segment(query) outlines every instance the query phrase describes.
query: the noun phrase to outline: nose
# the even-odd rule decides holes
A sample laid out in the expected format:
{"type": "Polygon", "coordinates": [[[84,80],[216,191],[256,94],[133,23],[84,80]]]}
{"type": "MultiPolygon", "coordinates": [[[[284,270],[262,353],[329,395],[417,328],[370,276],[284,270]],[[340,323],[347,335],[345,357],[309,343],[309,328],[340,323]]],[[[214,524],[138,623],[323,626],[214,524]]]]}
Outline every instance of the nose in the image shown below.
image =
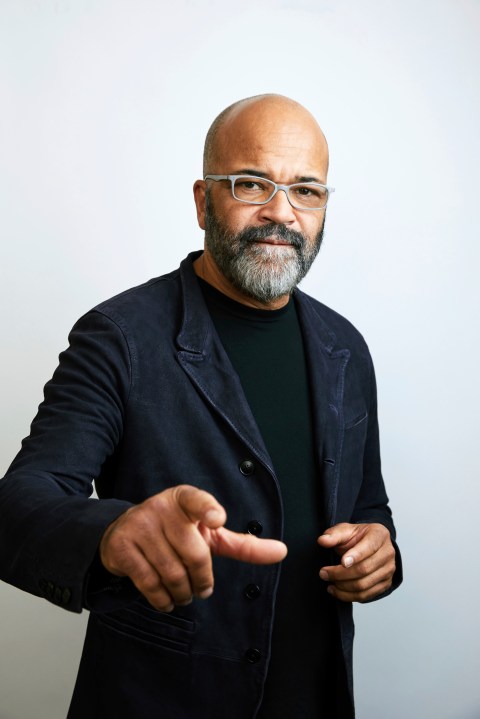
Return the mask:
{"type": "Polygon", "coordinates": [[[261,206],[261,219],[267,222],[278,224],[292,224],[296,219],[294,209],[290,203],[284,190],[279,189],[271,200],[264,205],[261,206]]]}

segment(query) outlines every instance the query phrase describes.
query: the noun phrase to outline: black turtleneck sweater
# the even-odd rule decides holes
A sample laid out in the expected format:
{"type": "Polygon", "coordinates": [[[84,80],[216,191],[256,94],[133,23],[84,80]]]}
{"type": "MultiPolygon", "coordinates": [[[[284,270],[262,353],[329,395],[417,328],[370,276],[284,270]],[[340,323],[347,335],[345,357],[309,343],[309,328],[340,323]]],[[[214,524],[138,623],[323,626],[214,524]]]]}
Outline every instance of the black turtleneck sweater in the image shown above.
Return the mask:
{"type": "Polygon", "coordinates": [[[282,565],[276,604],[271,656],[263,701],[256,719],[317,719],[336,716],[332,701],[335,696],[335,680],[334,673],[337,627],[332,600],[318,574],[321,566],[330,562],[315,541],[325,528],[320,509],[321,501],[318,474],[315,458],[313,428],[307,367],[302,336],[294,300],[279,310],[260,310],[235,302],[203,281],[199,280],[211,316],[222,343],[240,379],[244,392],[271,458],[281,493],[284,511],[284,540],[288,548],[288,554],[282,565]]]}

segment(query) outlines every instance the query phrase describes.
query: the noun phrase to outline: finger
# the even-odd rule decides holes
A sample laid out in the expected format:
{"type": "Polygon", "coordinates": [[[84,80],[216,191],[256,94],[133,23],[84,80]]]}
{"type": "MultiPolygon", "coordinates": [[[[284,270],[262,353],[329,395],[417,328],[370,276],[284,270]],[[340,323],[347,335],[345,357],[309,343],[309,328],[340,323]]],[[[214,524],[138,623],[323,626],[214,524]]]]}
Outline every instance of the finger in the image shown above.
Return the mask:
{"type": "MultiPolygon", "coordinates": [[[[156,514],[162,521],[156,524],[156,536],[148,545],[148,558],[156,568],[163,582],[177,604],[186,604],[194,594],[202,599],[212,595],[214,583],[210,550],[205,538],[199,530],[200,520],[212,527],[222,526],[226,519],[226,512],[212,495],[195,487],[187,485],[180,485],[154,496],[151,500],[156,514]]],[[[212,531],[206,527],[207,532],[212,531]]]]}
{"type": "Polygon", "coordinates": [[[346,568],[341,565],[333,565],[331,566],[322,567],[319,574],[322,580],[336,583],[355,580],[365,576],[360,567],[346,568]]]}
{"type": "Polygon", "coordinates": [[[318,543],[326,547],[335,547],[336,551],[342,555],[342,563],[344,567],[349,567],[356,563],[360,562],[376,553],[381,549],[383,545],[388,546],[390,552],[394,554],[393,546],[391,542],[390,535],[386,527],[378,523],[355,525],[345,523],[330,528],[318,539],[318,543]]]}
{"type": "Polygon", "coordinates": [[[341,523],[329,528],[319,537],[317,541],[322,547],[329,548],[335,548],[341,554],[356,544],[368,525],[360,525],[348,523],[341,523]]]}
{"type": "Polygon", "coordinates": [[[163,584],[160,577],[155,569],[139,550],[132,549],[129,563],[125,568],[125,573],[131,580],[137,588],[153,607],[160,611],[171,612],[174,608],[174,602],[172,597],[163,584]]]}
{"type": "Polygon", "coordinates": [[[287,553],[287,547],[283,542],[272,539],[261,539],[252,535],[233,532],[223,527],[211,532],[210,539],[210,547],[213,554],[255,564],[272,564],[282,561],[285,557],[287,553]]]}
{"type": "Polygon", "coordinates": [[[364,531],[358,535],[358,540],[354,545],[347,548],[343,554],[341,562],[343,566],[347,568],[360,563],[369,565],[369,571],[373,571],[375,567],[394,559],[395,553],[388,530],[382,525],[377,524],[373,525],[363,525],[364,531]]]}
{"type": "MultiPolygon", "coordinates": [[[[198,597],[204,599],[212,594],[214,586],[214,579],[210,547],[199,528],[190,523],[187,525],[174,527],[176,531],[167,533],[167,537],[173,550],[177,552],[162,552],[161,562],[170,561],[172,566],[166,567],[162,565],[160,573],[173,597],[178,602],[181,596],[180,592],[188,591],[198,597]],[[178,554],[179,561],[175,562],[178,554]]],[[[183,596],[182,602],[187,601],[187,597],[183,596]]],[[[213,531],[206,529],[207,533],[213,531]]]]}
{"type": "MultiPolygon", "coordinates": [[[[166,592],[170,595],[172,601],[175,605],[184,606],[191,603],[193,594],[195,590],[187,563],[188,557],[188,547],[185,548],[185,556],[180,556],[163,535],[159,535],[156,542],[144,546],[143,550],[146,559],[153,568],[166,592]]],[[[211,573],[211,561],[210,564],[210,574],[204,581],[209,587],[213,580],[211,573]]],[[[200,536],[199,541],[205,546],[208,563],[210,559],[208,548],[200,536]]]]}
{"type": "Polygon", "coordinates": [[[327,589],[328,592],[338,600],[350,602],[364,602],[372,599],[388,590],[391,586],[392,582],[391,579],[384,579],[364,589],[353,589],[347,586],[334,584],[329,585],[327,589]]]}
{"type": "MultiPolygon", "coordinates": [[[[322,567],[320,574],[322,579],[330,581],[345,581],[363,577],[376,572],[378,569],[391,563],[391,559],[388,553],[380,551],[360,562],[346,565],[342,564],[322,567]]],[[[342,562],[348,558],[343,557],[342,562]]]]}
{"type": "Polygon", "coordinates": [[[320,571],[320,575],[323,580],[332,582],[349,581],[372,575],[379,571],[384,572],[385,576],[395,573],[395,551],[389,539],[388,543],[382,544],[379,550],[360,561],[350,562],[352,552],[342,557],[342,564],[322,567],[320,571]]]}
{"type": "Polygon", "coordinates": [[[226,521],[226,513],[224,509],[215,498],[209,493],[192,486],[186,485],[180,485],[173,488],[173,498],[177,503],[179,507],[192,522],[201,522],[206,526],[213,529],[222,526],[226,521]]]}
{"type": "Polygon", "coordinates": [[[344,601],[365,601],[374,597],[390,588],[395,570],[395,560],[383,551],[374,556],[374,562],[368,560],[348,570],[341,566],[325,567],[320,571],[320,576],[323,580],[332,582],[328,588],[330,594],[344,601]],[[381,555],[380,561],[376,562],[375,556],[381,555]]]}
{"type": "Polygon", "coordinates": [[[213,588],[213,578],[210,551],[196,526],[183,511],[179,510],[177,502],[172,500],[172,492],[168,491],[154,496],[136,507],[130,509],[110,526],[101,541],[102,561],[108,569],[119,575],[128,575],[139,584],[143,585],[141,591],[150,593],[157,590],[157,583],[161,580],[162,592],[169,592],[169,601],[180,605],[191,602],[193,592],[202,597],[210,595],[213,588]],[[153,569],[155,576],[150,579],[144,567],[142,576],[138,578],[139,554],[143,557],[153,569]],[[148,588],[143,587],[144,581],[148,581],[148,588]],[[193,575],[190,577],[190,568],[193,568],[193,575]]]}
{"type": "Polygon", "coordinates": [[[345,569],[342,567],[328,567],[320,569],[320,578],[337,586],[350,591],[359,591],[367,589],[381,581],[392,578],[395,571],[395,563],[382,564],[374,569],[353,567],[352,569],[345,569]]]}

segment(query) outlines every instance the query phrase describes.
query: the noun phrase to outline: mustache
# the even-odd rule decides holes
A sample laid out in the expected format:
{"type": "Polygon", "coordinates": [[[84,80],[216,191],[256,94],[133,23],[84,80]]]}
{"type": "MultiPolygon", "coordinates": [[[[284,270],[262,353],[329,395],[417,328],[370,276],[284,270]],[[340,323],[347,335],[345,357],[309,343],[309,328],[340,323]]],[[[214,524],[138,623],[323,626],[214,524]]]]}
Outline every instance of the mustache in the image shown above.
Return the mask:
{"type": "Polygon", "coordinates": [[[247,227],[237,235],[237,240],[243,245],[245,245],[270,238],[274,238],[282,242],[286,242],[297,249],[302,249],[305,244],[305,239],[302,233],[287,228],[285,224],[279,224],[271,223],[271,224],[260,226],[253,226],[247,227]]]}

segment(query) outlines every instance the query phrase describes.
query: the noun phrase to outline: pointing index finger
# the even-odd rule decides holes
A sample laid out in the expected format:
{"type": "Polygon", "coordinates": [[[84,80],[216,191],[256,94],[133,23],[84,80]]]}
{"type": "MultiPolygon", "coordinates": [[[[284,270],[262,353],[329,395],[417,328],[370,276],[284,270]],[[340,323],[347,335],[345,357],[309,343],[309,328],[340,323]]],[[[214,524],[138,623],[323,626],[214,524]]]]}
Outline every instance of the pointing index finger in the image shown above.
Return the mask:
{"type": "Polygon", "coordinates": [[[222,527],[211,533],[210,538],[211,550],[213,554],[255,564],[272,564],[282,561],[285,557],[287,553],[287,547],[283,542],[273,539],[261,539],[252,535],[233,532],[223,527],[222,527]]]}

